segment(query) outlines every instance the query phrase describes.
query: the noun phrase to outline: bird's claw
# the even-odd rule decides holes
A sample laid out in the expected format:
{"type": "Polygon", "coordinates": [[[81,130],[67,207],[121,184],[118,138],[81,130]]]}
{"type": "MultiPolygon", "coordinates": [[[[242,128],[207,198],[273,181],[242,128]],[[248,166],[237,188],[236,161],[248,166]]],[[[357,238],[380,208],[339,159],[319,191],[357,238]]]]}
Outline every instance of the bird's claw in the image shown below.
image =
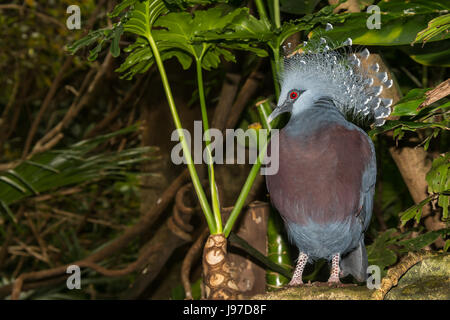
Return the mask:
{"type": "Polygon", "coordinates": [[[308,283],[303,283],[303,281],[290,281],[287,286],[290,287],[297,287],[308,286],[312,286],[311,281],[306,282],[308,283]]]}
{"type": "Polygon", "coordinates": [[[302,286],[305,284],[301,281],[290,281],[287,286],[290,287],[297,287],[302,286]]]}

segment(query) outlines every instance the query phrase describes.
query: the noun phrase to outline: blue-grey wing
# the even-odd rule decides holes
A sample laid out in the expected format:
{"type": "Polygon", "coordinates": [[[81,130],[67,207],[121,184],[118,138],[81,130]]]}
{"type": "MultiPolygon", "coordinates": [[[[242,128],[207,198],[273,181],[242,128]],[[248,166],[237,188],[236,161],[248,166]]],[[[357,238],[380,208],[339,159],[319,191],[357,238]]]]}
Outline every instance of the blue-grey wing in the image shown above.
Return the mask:
{"type": "Polygon", "coordinates": [[[362,208],[360,214],[361,223],[363,224],[363,231],[367,230],[369,224],[371,219],[373,207],[373,202],[375,190],[375,186],[377,173],[375,148],[370,138],[366,136],[371,149],[371,156],[363,174],[361,188],[361,195],[360,204],[362,208]]]}
{"type": "Polygon", "coordinates": [[[362,232],[360,237],[358,246],[343,257],[340,264],[342,277],[351,274],[356,279],[361,282],[365,281],[367,278],[367,272],[368,262],[367,255],[364,243],[364,233],[367,229],[371,220],[373,205],[373,199],[375,190],[376,176],[377,175],[376,168],[376,159],[375,150],[372,142],[368,136],[364,133],[371,150],[371,155],[363,173],[362,179],[360,201],[360,210],[358,217],[362,225],[362,232]]]}

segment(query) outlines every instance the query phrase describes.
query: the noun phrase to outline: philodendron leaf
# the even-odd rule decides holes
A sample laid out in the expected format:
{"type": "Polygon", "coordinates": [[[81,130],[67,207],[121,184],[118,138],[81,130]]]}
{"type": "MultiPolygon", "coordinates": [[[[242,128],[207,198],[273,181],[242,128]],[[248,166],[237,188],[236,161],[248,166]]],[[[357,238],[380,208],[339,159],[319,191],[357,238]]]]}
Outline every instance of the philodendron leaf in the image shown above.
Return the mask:
{"type": "Polygon", "coordinates": [[[231,23],[236,16],[242,14],[242,9],[230,10],[225,7],[217,7],[205,10],[196,10],[193,15],[186,12],[178,12],[170,13],[158,19],[154,26],[163,28],[154,31],[153,33],[160,50],[165,50],[178,49],[186,52],[202,63],[202,67],[208,70],[212,68],[216,68],[220,62],[220,56],[223,56],[225,60],[231,61],[235,60],[234,55],[219,43],[197,43],[193,42],[194,34],[205,32],[214,29],[222,29],[231,23]]]}
{"type": "Polygon", "coordinates": [[[74,54],[79,50],[84,47],[88,47],[97,41],[97,46],[90,50],[89,61],[95,61],[103,48],[104,44],[110,41],[111,43],[110,48],[111,54],[115,57],[120,56],[120,51],[119,42],[124,30],[123,24],[120,22],[115,24],[114,24],[112,28],[105,28],[89,32],[89,34],[81,39],[75,42],[71,45],[67,47],[68,51],[72,54],[74,54]]]}
{"type": "Polygon", "coordinates": [[[120,39],[124,31],[124,29],[123,24],[119,24],[114,28],[112,33],[111,40],[110,51],[113,57],[118,57],[120,54],[120,47],[119,45],[120,39]]]}
{"type": "MultiPolygon", "coordinates": [[[[135,43],[124,49],[125,52],[129,53],[126,59],[116,71],[117,72],[122,73],[121,78],[130,79],[135,75],[139,73],[145,73],[154,63],[153,53],[149,45],[148,41],[143,38],[138,38],[135,43]]],[[[181,50],[174,49],[170,50],[162,50],[161,55],[161,59],[164,60],[176,57],[185,70],[189,68],[192,62],[192,58],[189,54],[181,50]]]]}
{"type": "Polygon", "coordinates": [[[164,13],[168,11],[163,1],[161,0],[146,0],[136,2],[130,11],[130,19],[125,23],[124,28],[125,32],[130,32],[143,37],[147,39],[151,37],[151,30],[154,23],[159,16],[164,13]]]}
{"type": "Polygon", "coordinates": [[[212,42],[219,41],[228,42],[234,44],[240,43],[267,44],[277,50],[289,36],[300,31],[308,31],[318,24],[324,24],[329,23],[342,22],[347,14],[337,15],[332,12],[333,6],[327,6],[322,9],[313,15],[309,14],[299,19],[286,22],[278,29],[274,29],[264,21],[256,18],[250,14],[248,8],[243,8],[237,9],[241,13],[235,17],[231,23],[224,27],[203,31],[198,31],[195,36],[195,41],[205,41],[212,42]]]}
{"type": "Polygon", "coordinates": [[[124,0],[117,4],[113,10],[108,16],[112,18],[119,16],[123,11],[129,7],[133,6],[138,0],[124,0]]]}
{"type": "Polygon", "coordinates": [[[124,0],[115,7],[109,15],[111,17],[116,17],[120,15],[127,9],[129,9],[119,22],[114,24],[112,28],[105,28],[89,32],[87,36],[73,43],[67,48],[72,54],[76,53],[80,48],[87,47],[97,41],[97,46],[90,50],[89,60],[93,61],[97,59],[98,55],[102,50],[105,43],[111,41],[110,50],[113,57],[118,57],[120,54],[120,48],[119,43],[122,35],[125,31],[133,33],[147,38],[150,33],[152,25],[159,15],[168,11],[162,0],[147,0],[143,1],[133,0],[124,0]]]}
{"type": "MultiPolygon", "coordinates": [[[[313,14],[307,14],[301,18],[289,21],[284,23],[279,31],[278,40],[278,44],[282,45],[283,43],[288,37],[296,32],[303,31],[309,31],[315,27],[319,24],[323,26],[328,23],[333,24],[340,23],[344,22],[349,13],[338,14],[334,14],[333,11],[334,6],[326,6],[319,11],[313,14]]],[[[322,34],[325,30],[321,27],[318,27],[318,34],[322,34]]]]}
{"type": "Polygon", "coordinates": [[[262,21],[249,14],[249,9],[244,7],[234,10],[239,14],[236,14],[232,21],[223,27],[215,28],[214,27],[210,29],[196,32],[196,39],[203,41],[214,41],[218,40],[235,41],[259,41],[263,42],[269,40],[273,37],[273,33],[265,22],[262,21]]]}
{"type": "Polygon", "coordinates": [[[72,54],[74,54],[80,49],[91,45],[105,34],[105,31],[110,29],[101,29],[97,30],[91,31],[84,37],[76,41],[72,44],[67,47],[68,51],[72,54]]]}
{"type": "MultiPolygon", "coordinates": [[[[234,18],[242,13],[242,9],[231,10],[227,7],[217,7],[206,10],[198,10],[192,15],[186,12],[173,12],[161,17],[157,19],[154,25],[157,29],[151,31],[152,37],[156,43],[161,54],[163,60],[176,57],[185,70],[189,68],[192,62],[192,57],[201,62],[202,67],[208,70],[212,68],[216,68],[220,63],[220,56],[229,61],[235,61],[235,56],[227,49],[237,49],[253,51],[261,56],[267,55],[265,51],[258,48],[253,47],[249,44],[242,45],[238,44],[229,45],[218,43],[197,43],[192,41],[195,34],[199,32],[203,32],[213,28],[223,28],[232,22],[234,18]]],[[[129,79],[137,73],[144,73],[154,63],[153,54],[147,41],[142,38],[138,38],[136,42],[125,49],[124,51],[130,53],[126,60],[116,71],[123,73],[122,77],[129,79]]],[[[143,28],[133,28],[134,31],[142,33],[143,28]]]]}

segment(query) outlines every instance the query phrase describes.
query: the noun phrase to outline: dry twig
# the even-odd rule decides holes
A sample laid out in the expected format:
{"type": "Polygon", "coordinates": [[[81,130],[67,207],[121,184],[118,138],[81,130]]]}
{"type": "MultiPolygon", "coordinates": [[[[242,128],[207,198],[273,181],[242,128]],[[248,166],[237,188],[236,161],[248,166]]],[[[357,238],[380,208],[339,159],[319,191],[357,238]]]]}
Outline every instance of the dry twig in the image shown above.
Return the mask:
{"type": "Polygon", "coordinates": [[[383,300],[385,296],[389,291],[393,287],[397,285],[400,278],[413,266],[419,262],[427,258],[432,257],[436,253],[429,252],[425,252],[417,253],[409,252],[407,256],[402,259],[397,265],[388,270],[387,275],[382,279],[381,283],[380,288],[375,291],[372,295],[372,300],[383,300]]]}

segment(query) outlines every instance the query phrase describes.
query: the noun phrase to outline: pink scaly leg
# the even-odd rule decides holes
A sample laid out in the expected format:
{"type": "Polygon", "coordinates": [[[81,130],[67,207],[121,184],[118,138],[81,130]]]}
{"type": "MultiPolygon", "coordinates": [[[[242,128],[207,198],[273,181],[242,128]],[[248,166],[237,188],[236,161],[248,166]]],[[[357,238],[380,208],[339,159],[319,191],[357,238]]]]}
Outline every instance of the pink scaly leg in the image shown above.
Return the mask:
{"type": "Polygon", "coordinates": [[[340,254],[338,253],[332,256],[332,264],[330,278],[329,276],[328,283],[331,284],[340,284],[339,276],[340,272],[339,261],[340,263],[340,254]]]}
{"type": "Polygon", "coordinates": [[[298,286],[303,284],[302,278],[302,274],[308,259],[308,257],[305,253],[301,252],[300,252],[294,274],[290,282],[289,283],[290,286],[298,286]]]}

